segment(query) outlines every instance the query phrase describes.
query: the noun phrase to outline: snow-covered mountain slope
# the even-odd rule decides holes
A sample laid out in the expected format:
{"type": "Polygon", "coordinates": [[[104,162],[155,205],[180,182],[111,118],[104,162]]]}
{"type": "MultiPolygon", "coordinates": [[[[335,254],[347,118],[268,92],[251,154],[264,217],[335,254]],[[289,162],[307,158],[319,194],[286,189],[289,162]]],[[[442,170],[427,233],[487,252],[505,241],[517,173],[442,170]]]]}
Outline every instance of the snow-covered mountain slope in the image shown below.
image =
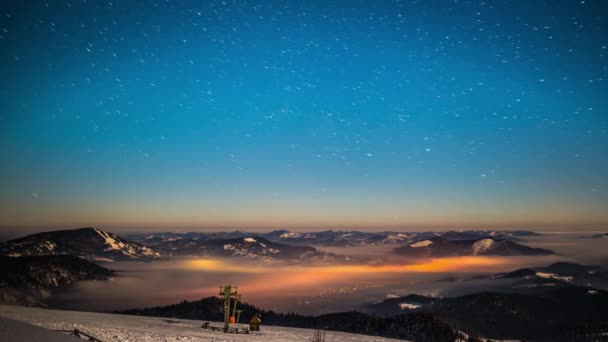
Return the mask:
{"type": "Polygon", "coordinates": [[[0,341],[5,341],[26,342],[33,341],[56,342],[82,342],[82,339],[59,332],[54,331],[19,321],[0,317],[0,341]]]}
{"type": "Polygon", "coordinates": [[[486,238],[503,239],[517,239],[521,237],[526,237],[540,235],[536,233],[527,231],[497,231],[479,230],[457,231],[433,232],[396,232],[392,231],[376,232],[344,231],[336,231],[330,230],[318,232],[297,233],[284,230],[269,232],[263,236],[272,241],[279,241],[284,243],[317,246],[333,246],[338,247],[357,246],[410,243],[422,241],[431,239],[435,237],[440,237],[450,240],[465,240],[486,238]]]}
{"type": "Polygon", "coordinates": [[[270,232],[264,236],[270,240],[284,243],[300,245],[343,247],[388,244],[401,243],[412,241],[416,234],[390,232],[378,232],[378,233],[354,231],[337,231],[329,230],[317,232],[310,232],[302,233],[283,230],[270,232]]]}
{"type": "Polygon", "coordinates": [[[537,255],[545,255],[554,254],[549,250],[529,247],[509,240],[490,238],[483,238],[475,240],[448,240],[442,237],[437,236],[429,240],[424,240],[406,245],[401,247],[395,248],[395,252],[400,255],[412,257],[439,257],[480,255],[493,256],[537,255]]]}
{"type": "Polygon", "coordinates": [[[296,246],[270,241],[260,236],[251,236],[226,239],[222,238],[206,239],[202,239],[194,237],[188,238],[168,238],[161,242],[157,241],[153,247],[161,251],[166,255],[214,256],[231,257],[240,257],[270,261],[308,262],[317,264],[328,263],[348,262],[353,261],[349,258],[329,253],[322,252],[313,247],[305,246],[296,246]]]}
{"type": "Polygon", "coordinates": [[[15,256],[67,255],[78,256],[92,261],[105,262],[120,260],[150,260],[160,258],[160,253],[151,248],[135,242],[128,241],[118,236],[96,228],[80,228],[80,229],[43,232],[12,240],[0,244],[0,255],[15,256]]]}
{"type": "MultiPolygon", "coordinates": [[[[225,334],[201,328],[202,321],[168,318],[132,316],[98,313],[52,310],[28,308],[16,306],[0,306],[0,317],[20,321],[49,329],[64,329],[69,330],[78,329],[103,341],[173,342],[178,341],[198,342],[217,341],[281,342],[298,341],[310,341],[315,331],[310,329],[291,328],[262,325],[261,331],[245,335],[225,334]]],[[[326,341],[388,342],[397,340],[364,335],[327,331],[326,336],[326,341]]],[[[212,322],[211,325],[218,327],[223,326],[218,322],[212,322]]],[[[33,341],[31,338],[12,342],[33,341]]],[[[246,325],[238,324],[242,328],[248,327],[246,325]]],[[[5,320],[0,320],[1,326],[5,320]]]]}
{"type": "Polygon", "coordinates": [[[233,239],[259,236],[273,242],[304,246],[343,247],[394,244],[403,244],[432,239],[434,237],[442,237],[448,240],[475,240],[483,238],[506,239],[516,240],[526,237],[535,236],[540,234],[528,231],[500,231],[478,230],[435,232],[396,232],[392,231],[376,232],[346,231],[338,231],[330,230],[314,232],[294,232],[286,230],[277,230],[266,233],[245,232],[241,230],[229,232],[202,233],[198,232],[172,232],[148,234],[137,234],[129,235],[128,238],[152,247],[164,245],[181,240],[192,240],[190,241],[221,239],[233,239]]]}

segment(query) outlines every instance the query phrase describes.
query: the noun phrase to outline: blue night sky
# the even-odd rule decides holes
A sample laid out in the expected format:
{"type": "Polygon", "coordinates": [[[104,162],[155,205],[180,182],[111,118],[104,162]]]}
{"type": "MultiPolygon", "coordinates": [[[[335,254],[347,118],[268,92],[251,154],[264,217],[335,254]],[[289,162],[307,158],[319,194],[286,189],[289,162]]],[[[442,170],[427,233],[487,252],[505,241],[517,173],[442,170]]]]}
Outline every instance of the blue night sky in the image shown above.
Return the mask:
{"type": "Polygon", "coordinates": [[[13,1],[0,3],[0,225],[7,229],[18,227],[58,227],[93,226],[130,229],[335,228],[399,229],[461,227],[573,227],[608,224],[608,1],[115,1],[13,1]]]}

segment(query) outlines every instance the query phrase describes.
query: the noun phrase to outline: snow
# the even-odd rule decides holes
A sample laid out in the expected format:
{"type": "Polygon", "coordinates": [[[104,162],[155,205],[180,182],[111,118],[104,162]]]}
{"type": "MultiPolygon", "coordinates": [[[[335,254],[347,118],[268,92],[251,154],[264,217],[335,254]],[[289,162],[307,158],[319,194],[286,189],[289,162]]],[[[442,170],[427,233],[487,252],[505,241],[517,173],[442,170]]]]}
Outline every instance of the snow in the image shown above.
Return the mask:
{"type": "Polygon", "coordinates": [[[251,238],[244,238],[244,241],[247,242],[252,243],[256,243],[257,241],[255,239],[251,238]]]}
{"type": "Polygon", "coordinates": [[[426,247],[433,244],[433,242],[429,240],[424,240],[408,245],[411,247],[415,248],[426,247]]]}
{"type": "Polygon", "coordinates": [[[5,341],[18,342],[22,341],[26,342],[33,341],[56,342],[82,342],[81,339],[59,332],[52,331],[15,320],[4,318],[0,318],[0,341],[5,341]]]}
{"type": "Polygon", "coordinates": [[[420,307],[420,305],[413,304],[409,303],[400,303],[399,305],[401,309],[416,309],[420,307]]]}
{"type": "Polygon", "coordinates": [[[284,233],[280,235],[280,237],[281,239],[294,238],[300,237],[301,235],[300,233],[290,232],[288,233],[284,233]]]}
{"type": "Polygon", "coordinates": [[[487,239],[482,239],[477,241],[472,245],[472,249],[473,255],[477,255],[490,249],[495,242],[494,240],[490,238],[485,238],[487,239]]]}
{"type": "Polygon", "coordinates": [[[563,280],[561,281],[571,282],[573,281],[573,277],[571,276],[560,276],[554,273],[537,272],[535,275],[542,278],[550,279],[563,280]]]}
{"type": "Polygon", "coordinates": [[[546,287],[552,287],[557,285],[554,283],[545,283],[543,284],[528,284],[513,286],[512,288],[529,288],[546,287]]]}
{"type": "Polygon", "coordinates": [[[48,241],[44,241],[43,245],[44,245],[49,252],[53,251],[55,249],[56,245],[55,243],[48,241]]]}
{"type": "Polygon", "coordinates": [[[160,253],[156,252],[148,247],[144,246],[143,245],[141,249],[143,254],[147,256],[151,256],[160,257],[160,253]]]}
{"type": "Polygon", "coordinates": [[[94,230],[104,239],[106,243],[109,247],[109,249],[118,250],[120,250],[120,247],[118,242],[107,233],[104,231],[97,229],[94,230]]]}
{"type": "Polygon", "coordinates": [[[99,229],[95,229],[95,232],[102,237],[108,247],[107,246],[106,251],[117,251],[131,258],[136,259],[140,257],[140,253],[146,256],[160,257],[160,254],[145,246],[140,246],[135,244],[129,243],[125,243],[116,236],[99,229]]]}
{"type": "Polygon", "coordinates": [[[109,258],[99,257],[94,257],[93,259],[99,262],[114,262],[114,260],[109,258]]]}
{"type": "MultiPolygon", "coordinates": [[[[217,342],[224,341],[276,342],[285,341],[310,341],[315,330],[307,329],[266,326],[262,325],[260,332],[253,332],[248,335],[225,334],[200,328],[203,321],[167,318],[119,315],[112,314],[30,308],[15,306],[0,306],[0,316],[50,329],[62,329],[69,330],[78,329],[95,337],[105,342],[131,341],[152,342],[168,342],[183,341],[194,342],[213,341],[217,342]]],[[[345,341],[382,342],[397,341],[399,340],[339,332],[328,331],[326,335],[326,341],[345,341]]],[[[218,322],[211,322],[212,326],[219,327],[223,325],[218,322]]],[[[239,324],[240,329],[247,325],[239,324]]]]}
{"type": "Polygon", "coordinates": [[[389,243],[393,243],[400,242],[405,240],[409,240],[409,235],[401,233],[397,233],[399,234],[388,234],[388,235],[385,240],[389,243]]]}

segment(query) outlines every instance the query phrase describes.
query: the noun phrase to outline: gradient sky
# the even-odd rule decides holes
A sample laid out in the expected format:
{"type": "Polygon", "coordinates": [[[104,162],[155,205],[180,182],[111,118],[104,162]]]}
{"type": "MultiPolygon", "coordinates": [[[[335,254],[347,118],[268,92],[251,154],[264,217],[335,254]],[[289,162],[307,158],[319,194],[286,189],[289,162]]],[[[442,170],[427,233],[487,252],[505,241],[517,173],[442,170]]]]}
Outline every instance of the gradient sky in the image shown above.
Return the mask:
{"type": "Polygon", "coordinates": [[[129,229],[336,228],[400,229],[458,227],[545,227],[589,225],[602,226],[608,222],[608,1],[111,1],[10,1],[0,3],[0,223],[1,229],[92,226],[129,229]]]}

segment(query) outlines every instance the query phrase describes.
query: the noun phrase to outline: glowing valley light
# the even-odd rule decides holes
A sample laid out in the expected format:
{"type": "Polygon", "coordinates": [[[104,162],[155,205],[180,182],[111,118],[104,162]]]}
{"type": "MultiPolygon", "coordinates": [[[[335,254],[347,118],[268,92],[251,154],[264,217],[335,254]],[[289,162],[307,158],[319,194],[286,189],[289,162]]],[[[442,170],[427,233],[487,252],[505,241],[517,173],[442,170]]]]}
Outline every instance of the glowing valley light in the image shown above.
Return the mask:
{"type": "Polygon", "coordinates": [[[506,265],[510,263],[507,259],[498,257],[467,256],[465,257],[453,257],[424,260],[419,263],[407,264],[367,265],[340,265],[318,266],[304,266],[282,265],[275,264],[267,265],[237,264],[230,261],[215,259],[197,259],[185,261],[183,265],[186,269],[216,272],[225,271],[223,272],[262,273],[272,271],[308,273],[334,273],[338,274],[351,273],[386,273],[429,272],[478,271],[489,268],[506,265]]]}

